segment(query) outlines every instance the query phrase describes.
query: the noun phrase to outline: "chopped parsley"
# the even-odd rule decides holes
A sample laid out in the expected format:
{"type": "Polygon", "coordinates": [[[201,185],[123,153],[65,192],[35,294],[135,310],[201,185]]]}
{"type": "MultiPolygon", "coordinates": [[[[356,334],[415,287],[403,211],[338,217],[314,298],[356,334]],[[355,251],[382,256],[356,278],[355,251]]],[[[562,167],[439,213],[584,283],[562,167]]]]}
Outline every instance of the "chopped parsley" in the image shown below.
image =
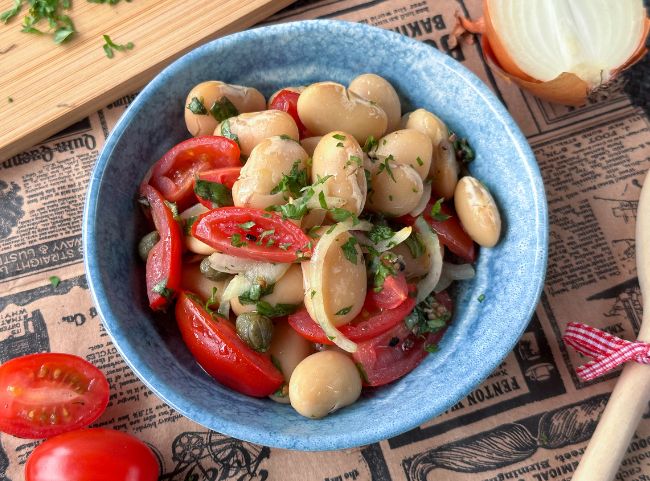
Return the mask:
{"type": "Polygon", "coordinates": [[[455,151],[456,159],[461,162],[465,163],[469,163],[475,159],[475,153],[469,144],[468,140],[465,138],[457,138],[456,134],[451,134],[450,139],[455,151]]]}
{"type": "Polygon", "coordinates": [[[291,304],[283,304],[281,303],[273,305],[265,301],[258,301],[256,304],[256,311],[261,314],[270,318],[281,317],[286,316],[295,312],[299,305],[291,304]]]}
{"type": "MultiPolygon", "coordinates": [[[[334,133],[333,138],[340,141],[344,141],[346,138],[346,136],[339,134],[335,134],[334,133]]],[[[337,145],[338,147],[338,144],[337,145]]]]}
{"type": "Polygon", "coordinates": [[[340,246],[342,250],[346,259],[352,263],[356,265],[358,261],[358,253],[356,247],[358,243],[356,237],[350,236],[346,242],[340,246]]]}
{"type": "Polygon", "coordinates": [[[482,303],[485,299],[486,298],[485,294],[482,293],[482,294],[478,296],[477,301],[478,299],[478,302],[482,303]]]}
{"type": "Polygon", "coordinates": [[[412,257],[416,259],[425,254],[426,248],[420,234],[418,232],[414,232],[404,241],[410,252],[412,257]]]}
{"type": "Polygon", "coordinates": [[[165,200],[164,203],[169,209],[171,212],[174,219],[174,220],[178,220],[180,219],[177,205],[176,203],[165,200]]]}
{"type": "MultiPolygon", "coordinates": [[[[275,233],[275,229],[270,229],[264,231],[260,234],[256,243],[256,245],[262,245],[263,242],[265,238],[270,236],[274,234],[275,233]]],[[[274,242],[272,238],[267,239],[267,246],[273,245],[274,242]]]]}
{"type": "Polygon", "coordinates": [[[318,200],[319,198],[319,203],[322,209],[326,210],[330,209],[329,208],[327,204],[325,196],[324,191],[320,191],[319,193],[318,200]]]}
{"type": "Polygon", "coordinates": [[[292,141],[298,143],[297,141],[288,135],[286,134],[282,134],[278,136],[283,140],[287,140],[292,141]]]}
{"type": "Polygon", "coordinates": [[[296,160],[293,164],[289,174],[284,174],[280,182],[269,193],[273,195],[281,192],[287,194],[292,197],[296,198],[300,197],[302,190],[307,184],[307,170],[300,168],[301,162],[300,160],[296,160]]]}
{"type": "Polygon", "coordinates": [[[314,298],[316,294],[316,290],[312,289],[311,288],[310,298],[314,299],[312,298],[314,298]]]}
{"type": "Polygon", "coordinates": [[[416,159],[417,162],[419,166],[423,166],[424,163],[422,159],[418,156],[416,159]]]}
{"type": "Polygon", "coordinates": [[[254,221],[250,221],[240,224],[237,225],[244,230],[249,230],[254,226],[256,225],[254,221]]]}
{"type": "Polygon", "coordinates": [[[49,279],[50,284],[55,288],[60,284],[61,280],[58,276],[50,276],[49,279]]]}
{"type": "Polygon", "coordinates": [[[264,286],[258,283],[254,283],[248,291],[245,292],[238,296],[238,298],[241,304],[254,304],[258,302],[261,298],[272,293],[274,289],[274,284],[268,284],[264,286]]]}
{"type": "Polygon", "coordinates": [[[353,155],[352,154],[349,158],[349,161],[351,161],[355,163],[360,167],[362,164],[362,159],[357,156],[353,155]]]}
{"type": "Polygon", "coordinates": [[[242,240],[241,234],[237,233],[233,233],[231,237],[231,245],[235,247],[242,247],[247,245],[247,243],[246,242],[242,240]]]}
{"type": "Polygon", "coordinates": [[[405,319],[406,326],[416,334],[421,335],[438,332],[445,327],[451,318],[451,314],[442,304],[438,302],[433,294],[431,294],[417,305],[414,309],[405,319]]]}
{"type": "Polygon", "coordinates": [[[187,107],[193,114],[200,115],[207,115],[208,111],[203,103],[203,98],[192,97],[190,102],[187,107]]]}
{"type": "Polygon", "coordinates": [[[167,279],[164,279],[152,287],[152,291],[168,299],[172,298],[174,294],[174,293],[173,289],[167,288],[167,279]]]}
{"type": "Polygon", "coordinates": [[[217,122],[221,122],[232,117],[239,115],[239,112],[232,102],[226,96],[222,96],[222,97],[214,102],[209,111],[212,116],[217,122]]]}
{"type": "Polygon", "coordinates": [[[341,316],[347,315],[351,310],[352,308],[351,304],[350,306],[345,307],[336,312],[335,316],[336,315],[341,316]]]}
{"type": "Polygon", "coordinates": [[[385,171],[389,176],[393,182],[396,182],[392,169],[390,165],[390,161],[394,160],[393,156],[389,154],[389,156],[384,159],[384,160],[380,162],[377,173],[377,175],[380,174],[385,171]]]}
{"type": "Polygon", "coordinates": [[[336,207],[329,211],[331,216],[334,221],[339,222],[343,222],[348,219],[352,219],[354,225],[356,225],[360,222],[357,216],[351,212],[347,210],[342,208],[336,207]]]}
{"type": "Polygon", "coordinates": [[[211,295],[205,303],[205,309],[209,314],[213,315],[217,310],[219,306],[218,300],[216,296],[216,295],[218,291],[217,287],[212,287],[212,290],[211,295]],[[216,309],[212,307],[216,306],[216,309]]]}
{"type": "Polygon", "coordinates": [[[442,204],[445,198],[439,198],[434,204],[431,209],[430,214],[433,219],[437,221],[442,222],[447,220],[452,216],[442,213],[442,204]]]}
{"type": "Polygon", "coordinates": [[[279,243],[279,248],[285,251],[287,251],[291,245],[291,243],[281,243],[280,245],[279,243]]]}
{"type": "Polygon", "coordinates": [[[184,233],[186,236],[190,236],[193,224],[195,223],[198,217],[199,216],[191,216],[184,220],[183,225],[183,229],[184,233]]]}
{"type": "Polygon", "coordinates": [[[372,135],[368,137],[367,138],[362,148],[363,152],[367,153],[377,147],[378,143],[376,139],[372,135]]]}
{"type": "MultiPolygon", "coordinates": [[[[103,46],[104,51],[106,55],[109,59],[114,57],[114,51],[124,52],[130,50],[134,48],[133,42],[129,42],[125,44],[118,44],[114,43],[108,35],[102,35],[105,42],[103,46]]],[[[55,42],[58,43],[56,39],[56,33],[55,36],[55,42]]]]}
{"type": "Polygon", "coordinates": [[[388,226],[386,225],[374,224],[368,235],[369,239],[375,244],[377,244],[382,241],[390,239],[395,236],[395,232],[388,226]]]}
{"type": "Polygon", "coordinates": [[[387,277],[396,275],[400,269],[400,263],[401,261],[397,255],[389,251],[378,253],[371,251],[370,254],[370,271],[373,276],[373,286],[375,292],[381,292],[385,281],[387,277]]]}
{"type": "Polygon", "coordinates": [[[222,184],[215,182],[208,181],[197,178],[195,182],[194,192],[200,198],[211,202],[213,208],[234,205],[231,190],[222,184]]]}
{"type": "Polygon", "coordinates": [[[234,141],[239,145],[239,139],[237,135],[231,132],[230,125],[230,121],[229,119],[225,119],[220,125],[221,135],[234,141]]]}
{"type": "Polygon", "coordinates": [[[429,353],[433,353],[438,352],[440,348],[439,347],[437,344],[428,344],[424,346],[424,350],[429,353]]]}
{"type": "Polygon", "coordinates": [[[321,238],[317,231],[322,226],[318,225],[315,225],[308,230],[307,235],[312,238],[315,239],[321,238]]]}

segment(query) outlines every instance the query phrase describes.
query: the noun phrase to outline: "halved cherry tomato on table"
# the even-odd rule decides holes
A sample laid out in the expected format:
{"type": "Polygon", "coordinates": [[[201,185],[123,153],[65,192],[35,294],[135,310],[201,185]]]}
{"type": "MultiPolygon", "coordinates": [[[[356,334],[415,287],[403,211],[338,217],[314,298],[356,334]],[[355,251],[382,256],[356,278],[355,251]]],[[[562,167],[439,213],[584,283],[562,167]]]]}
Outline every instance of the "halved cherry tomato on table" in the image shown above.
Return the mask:
{"type": "Polygon", "coordinates": [[[25,481],[157,481],[160,469],[156,457],[148,446],[133,436],[116,430],[97,428],[69,432],[47,440],[38,446],[30,455],[25,466],[25,481]]]}
{"type": "Polygon", "coordinates": [[[94,366],[80,357],[68,354],[48,353],[41,353],[19,357],[6,362],[0,366],[0,431],[19,437],[35,439],[48,437],[84,427],[96,420],[105,411],[109,398],[109,385],[103,373],[94,366]]]}
{"type": "MultiPolygon", "coordinates": [[[[361,342],[380,335],[389,330],[399,323],[403,323],[404,318],[415,308],[415,298],[407,296],[399,305],[392,308],[384,309],[378,308],[372,293],[368,293],[362,311],[353,321],[337,328],[340,332],[353,342],[361,342]]],[[[289,315],[288,321],[292,328],[309,341],[329,345],[334,344],[327,337],[320,326],[311,318],[305,307],[293,314],[289,315]]]]}
{"type": "Polygon", "coordinates": [[[155,227],[159,234],[160,239],[149,252],[146,264],[146,278],[147,290],[150,306],[153,310],[164,310],[170,303],[175,296],[180,286],[182,253],[183,246],[181,230],[172,213],[159,192],[151,186],[147,184],[141,187],[141,192],[146,198],[150,207],[155,227]]]}
{"type": "MultiPolygon", "coordinates": [[[[456,213],[452,207],[446,203],[441,204],[440,213],[445,216],[450,216],[445,220],[436,220],[431,217],[431,210],[436,201],[431,200],[425,209],[423,213],[424,218],[440,238],[441,243],[445,245],[449,250],[469,263],[473,263],[476,261],[477,251],[475,244],[463,228],[456,213]]],[[[404,215],[397,220],[404,224],[411,226],[415,223],[415,218],[409,215],[404,215]]]]}
{"type": "Polygon", "coordinates": [[[190,293],[182,292],[176,304],[176,319],[183,339],[197,361],[205,371],[222,384],[243,394],[258,397],[265,397],[276,391],[284,382],[283,374],[273,365],[270,357],[254,351],[240,339],[231,321],[221,317],[214,317],[205,310],[200,302],[190,293]]]}
{"type": "Polygon", "coordinates": [[[289,263],[309,258],[312,252],[312,241],[298,226],[276,214],[253,208],[239,207],[224,207],[207,212],[199,217],[192,226],[192,236],[219,251],[228,254],[239,257],[271,262],[289,263]]]}
{"type": "Polygon", "coordinates": [[[241,167],[239,146],[235,141],[221,136],[202,136],[186,140],[176,145],[166,153],[154,164],[148,183],[159,191],[166,200],[177,204],[180,212],[192,205],[194,197],[193,190],[193,183],[195,175],[200,172],[226,167],[241,167]]]}
{"type": "Polygon", "coordinates": [[[300,95],[298,92],[294,92],[290,90],[284,89],[277,94],[269,106],[269,109],[281,110],[290,114],[296,123],[299,130],[300,140],[311,135],[300,119],[297,110],[297,103],[300,95]]]}

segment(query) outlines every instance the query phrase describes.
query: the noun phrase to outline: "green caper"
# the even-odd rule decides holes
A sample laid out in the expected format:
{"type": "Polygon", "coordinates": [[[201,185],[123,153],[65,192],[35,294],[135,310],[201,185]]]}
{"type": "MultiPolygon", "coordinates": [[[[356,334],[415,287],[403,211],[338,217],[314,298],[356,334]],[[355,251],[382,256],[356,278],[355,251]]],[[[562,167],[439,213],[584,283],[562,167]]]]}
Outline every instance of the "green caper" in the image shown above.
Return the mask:
{"type": "Polygon", "coordinates": [[[150,250],[157,244],[160,239],[159,233],[157,231],[153,231],[143,236],[138,245],[138,252],[142,260],[146,263],[150,250]]]}
{"type": "Polygon", "coordinates": [[[221,272],[217,270],[212,267],[209,261],[209,257],[205,257],[200,264],[200,273],[208,279],[213,281],[217,281],[222,280],[230,276],[228,273],[221,272]]]}
{"type": "Polygon", "coordinates": [[[273,323],[271,319],[256,312],[241,313],[236,320],[236,329],[239,336],[247,345],[256,351],[261,352],[266,352],[271,344],[273,329],[273,323]]]}

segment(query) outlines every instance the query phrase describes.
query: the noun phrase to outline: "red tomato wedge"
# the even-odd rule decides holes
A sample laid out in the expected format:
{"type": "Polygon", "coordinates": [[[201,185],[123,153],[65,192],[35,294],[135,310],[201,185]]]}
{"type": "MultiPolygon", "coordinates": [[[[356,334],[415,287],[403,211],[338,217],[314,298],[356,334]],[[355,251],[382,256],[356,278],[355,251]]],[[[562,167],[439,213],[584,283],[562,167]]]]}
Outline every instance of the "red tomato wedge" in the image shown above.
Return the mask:
{"type": "Polygon", "coordinates": [[[298,226],[276,214],[253,208],[237,207],[223,207],[207,212],[199,217],[192,226],[192,236],[221,252],[239,257],[271,262],[290,263],[310,257],[312,252],[312,241],[298,226]]]}
{"type": "Polygon", "coordinates": [[[232,140],[221,136],[203,136],[186,140],[176,145],[166,153],[154,164],[148,183],[159,191],[166,200],[177,204],[179,212],[191,206],[194,200],[193,189],[193,180],[197,173],[224,167],[241,167],[240,152],[238,144],[232,140]]]}
{"type": "Polygon", "coordinates": [[[396,276],[388,276],[385,280],[381,291],[377,292],[373,289],[370,289],[368,294],[371,302],[379,308],[384,309],[394,309],[403,303],[409,297],[409,287],[406,281],[405,274],[401,273],[396,276]]]}
{"type": "Polygon", "coordinates": [[[376,337],[362,342],[357,343],[357,350],[353,355],[354,361],[363,369],[364,377],[364,385],[373,386],[379,386],[397,380],[411,371],[429,354],[424,348],[430,344],[436,344],[443,335],[444,330],[433,333],[429,333],[426,337],[413,334],[404,323],[400,322],[391,329],[376,337]]]}
{"type": "Polygon", "coordinates": [[[160,236],[160,240],[151,250],[148,256],[146,266],[146,278],[147,290],[150,306],[153,310],[165,310],[176,295],[181,282],[182,232],[172,213],[159,192],[149,185],[143,185],[140,192],[145,196],[150,206],[155,227],[160,236]]]}
{"type": "MultiPolygon", "coordinates": [[[[341,333],[353,342],[365,341],[382,334],[402,322],[415,306],[415,298],[407,297],[400,305],[389,309],[378,309],[372,305],[373,301],[369,300],[370,294],[366,297],[366,303],[361,313],[351,322],[337,328],[341,333]]],[[[289,315],[288,321],[292,328],[302,336],[310,341],[329,345],[334,344],[327,337],[320,326],[311,318],[305,307],[293,314],[289,315]]]]}
{"type": "Polygon", "coordinates": [[[80,357],[68,354],[42,353],[24,356],[13,359],[0,366],[0,431],[19,437],[35,439],[51,437],[61,433],[85,427],[97,419],[105,411],[109,398],[109,384],[101,371],[80,357]]]}
{"type": "Polygon", "coordinates": [[[157,481],[160,469],[157,458],[146,444],[129,434],[109,429],[94,428],[74,431],[49,439],[36,447],[29,457],[25,466],[25,481],[157,481]]]}
{"type": "Polygon", "coordinates": [[[311,135],[300,119],[298,114],[297,105],[300,94],[298,92],[294,92],[290,90],[284,89],[277,94],[269,106],[269,109],[272,109],[284,111],[290,114],[296,123],[299,130],[300,139],[308,137],[311,135]]]}
{"type": "Polygon", "coordinates": [[[241,167],[227,167],[198,173],[194,180],[193,189],[197,200],[203,205],[209,209],[216,208],[225,205],[232,205],[231,191],[234,184],[237,180],[241,171],[241,167]],[[204,181],[221,185],[228,189],[226,191],[227,195],[227,199],[225,199],[223,193],[220,193],[221,197],[220,201],[228,200],[228,203],[215,203],[209,198],[202,197],[203,192],[197,190],[197,181],[204,181]]]}
{"type": "Polygon", "coordinates": [[[176,305],[176,319],[183,339],[197,361],[205,371],[222,384],[240,393],[256,397],[265,397],[276,391],[284,382],[283,374],[274,366],[269,357],[254,351],[240,339],[231,321],[220,317],[212,317],[192,295],[184,292],[180,296],[176,305]]]}
{"type": "MultiPolygon", "coordinates": [[[[456,213],[450,205],[446,203],[441,204],[440,214],[450,216],[445,220],[440,221],[431,218],[431,209],[436,201],[431,200],[423,213],[424,218],[440,238],[441,243],[445,245],[449,250],[469,263],[475,263],[477,256],[477,250],[475,244],[463,228],[456,213]]],[[[410,226],[414,224],[415,218],[409,215],[399,217],[398,221],[410,226]]]]}

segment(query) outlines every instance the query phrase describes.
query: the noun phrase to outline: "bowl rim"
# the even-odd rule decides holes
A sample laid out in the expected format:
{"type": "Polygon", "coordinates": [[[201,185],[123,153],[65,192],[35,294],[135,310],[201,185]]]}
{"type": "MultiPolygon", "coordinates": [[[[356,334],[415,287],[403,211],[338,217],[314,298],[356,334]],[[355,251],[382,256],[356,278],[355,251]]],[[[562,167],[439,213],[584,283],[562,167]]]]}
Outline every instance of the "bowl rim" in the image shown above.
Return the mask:
{"type": "Polygon", "coordinates": [[[449,408],[486,378],[511,351],[533,316],[543,288],[548,255],[548,209],[541,174],[530,146],[514,120],[497,98],[475,74],[454,59],[426,44],[391,31],[363,24],[337,20],[304,20],[260,27],[229,35],[203,44],[180,57],[156,75],[141,91],[118,121],[108,137],[91,175],[84,206],[82,233],[85,272],[92,298],[105,328],[121,356],[141,381],[161,399],[186,417],[209,429],[246,441],[277,448],[316,451],[343,449],[365,445],[392,437],[417,427],[449,408]],[[457,76],[482,99],[486,106],[503,124],[518,156],[526,166],[536,213],[536,256],[531,266],[531,282],[526,291],[527,297],[519,301],[529,304],[518,330],[500,338],[501,344],[497,347],[503,354],[482,365],[479,375],[474,371],[453,387],[454,395],[441,407],[430,408],[424,407],[407,418],[403,416],[396,422],[370,426],[369,431],[355,431],[341,439],[322,433],[302,439],[252,428],[245,422],[216,415],[219,421],[219,426],[208,426],[188,409],[188,399],[180,395],[174,388],[159,377],[139,352],[135,343],[118,339],[119,332],[114,332],[115,317],[106,297],[106,289],[97,268],[97,248],[95,223],[97,211],[97,199],[107,164],[123,133],[129,126],[141,103],[164,82],[167,75],[184,69],[192,57],[216,46],[239,42],[248,38],[252,32],[271,35],[284,33],[299,24],[331,32],[342,27],[356,29],[360,35],[368,34],[379,35],[387,42],[400,44],[404,47],[422,50],[437,58],[437,62],[457,76]]]}

